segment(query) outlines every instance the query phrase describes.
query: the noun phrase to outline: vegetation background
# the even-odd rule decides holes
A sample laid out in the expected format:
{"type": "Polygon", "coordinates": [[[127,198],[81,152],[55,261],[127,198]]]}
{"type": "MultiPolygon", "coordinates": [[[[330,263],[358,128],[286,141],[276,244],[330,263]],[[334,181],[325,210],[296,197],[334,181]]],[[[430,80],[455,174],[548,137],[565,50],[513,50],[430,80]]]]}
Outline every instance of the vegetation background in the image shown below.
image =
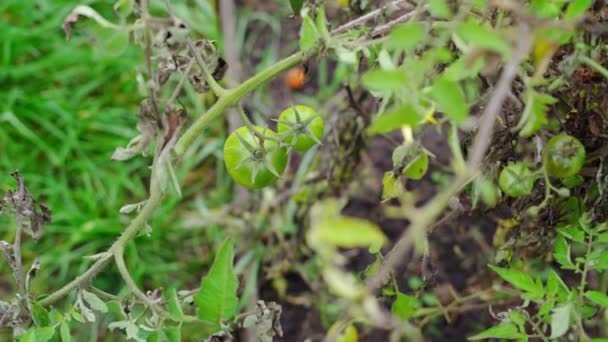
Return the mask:
{"type": "MultiPolygon", "coordinates": [[[[22,249],[26,264],[38,256],[42,265],[33,284],[32,293],[49,294],[84,272],[91,263],[86,257],[97,254],[112,244],[132,219],[118,209],[146,198],[149,185],[149,159],[135,158],[126,162],[111,161],[113,152],[137,134],[139,103],[147,96],[142,83],[144,53],[140,48],[91,23],[79,23],[78,32],[67,43],[61,24],[76,4],[88,4],[108,19],[116,16],[110,1],[38,0],[1,0],[0,11],[0,194],[17,186],[10,173],[18,169],[33,194],[53,210],[53,218],[41,240],[26,239],[22,249]]],[[[238,208],[247,207],[221,162],[223,143],[234,124],[218,120],[197,139],[193,151],[177,170],[182,185],[183,197],[167,196],[152,218],[146,239],[128,245],[124,256],[134,281],[143,289],[170,288],[191,289],[199,286],[222,242],[229,236],[238,242],[236,271],[242,284],[239,293],[282,304],[283,341],[321,340],[343,310],[344,302],[328,300],[326,292],[315,292],[317,268],[307,260],[289,265],[291,241],[281,241],[272,231],[277,230],[303,238],[298,223],[272,207],[288,192],[289,180],[279,180],[278,191],[264,190],[256,195],[266,207],[249,212],[238,208]]],[[[452,226],[441,234],[431,235],[431,265],[414,256],[415,263],[401,265],[407,276],[396,280],[395,287],[418,297],[417,305],[437,311],[420,311],[428,341],[461,341],[499,322],[488,310],[491,305],[505,311],[522,303],[519,298],[500,295],[478,301],[463,294],[490,287],[497,276],[486,266],[494,261],[496,231],[510,231],[512,212],[528,204],[502,201],[496,210],[488,212],[478,208],[456,208],[452,226]],[[457,309],[450,317],[451,299],[457,309]]],[[[245,0],[237,2],[234,38],[225,42],[216,1],[210,0],[173,1],[176,14],[191,23],[194,32],[216,42],[218,49],[231,48],[239,65],[230,64],[233,82],[249,77],[297,50],[301,19],[293,17],[287,0],[245,0]]],[[[290,104],[307,104],[326,114],[347,112],[352,104],[343,86],[349,70],[331,58],[311,61],[303,89],[290,89],[281,77],[254,91],[243,104],[255,122],[268,122],[290,104]]],[[[393,167],[392,152],[403,138],[399,133],[369,139],[351,168],[361,165],[353,182],[339,190],[349,193],[343,214],[367,219],[379,225],[390,240],[396,242],[407,221],[387,215],[382,208],[383,173],[393,167]]],[[[416,189],[420,204],[450,183],[444,168],[451,159],[443,129],[428,129],[416,135],[434,157],[426,178],[408,185],[408,190],[416,189]]],[[[121,332],[108,330],[109,318],[103,317],[95,322],[71,327],[77,341],[108,341],[125,339],[121,332]]],[[[95,287],[121,297],[129,293],[117,269],[110,267],[95,278],[95,287]]],[[[180,99],[189,109],[190,119],[205,111],[214,101],[213,94],[199,94],[189,85],[180,99]]],[[[362,275],[377,258],[364,249],[347,252],[347,269],[362,275]]],[[[0,298],[8,297],[14,290],[10,267],[0,262],[0,298]]],[[[608,333],[608,320],[605,307],[588,330],[598,341],[608,333]]],[[[14,239],[13,218],[0,214],[0,234],[6,242],[14,239]]],[[[344,21],[354,15],[334,3],[326,8],[330,20],[344,21]]],[[[540,237],[515,252],[524,255],[532,248],[552,250],[553,245],[540,237]]],[[[388,338],[384,331],[363,328],[358,338],[371,341],[388,338]]],[[[292,157],[286,179],[297,177],[297,166],[310,161],[303,157],[292,157]]],[[[605,294],[608,277],[596,272],[591,281],[594,288],[605,294]]],[[[598,151],[606,146],[604,125],[595,142],[598,151]]],[[[527,271],[542,269],[543,278],[548,272],[537,259],[527,271]]],[[[597,1],[595,12],[606,16],[606,6],[597,1]]],[[[567,273],[566,282],[575,288],[577,277],[567,273]]],[[[591,78],[606,91],[606,78],[591,78]]],[[[196,333],[184,332],[184,340],[194,340],[196,333]]],[[[0,338],[9,339],[12,332],[5,328],[0,338]]],[[[292,201],[285,213],[297,212],[292,201]]],[[[161,13],[161,2],[150,11],[161,13]]],[[[599,111],[607,109],[605,100],[599,104],[599,111]]],[[[386,290],[383,294],[392,298],[397,293],[386,290]]],[[[251,304],[241,299],[240,310],[251,304]]],[[[495,159],[513,161],[512,155],[495,159]]]]}

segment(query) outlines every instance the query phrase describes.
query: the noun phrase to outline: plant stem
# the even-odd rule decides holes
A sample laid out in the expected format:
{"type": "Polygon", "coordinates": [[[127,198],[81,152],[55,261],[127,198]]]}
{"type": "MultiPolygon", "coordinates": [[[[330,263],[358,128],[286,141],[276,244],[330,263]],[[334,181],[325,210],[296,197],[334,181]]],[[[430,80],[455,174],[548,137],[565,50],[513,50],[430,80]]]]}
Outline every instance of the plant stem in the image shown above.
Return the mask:
{"type": "Polygon", "coordinates": [[[223,114],[228,109],[238,102],[244,96],[284,71],[297,64],[302,62],[306,56],[303,52],[298,52],[280,61],[258,74],[252,77],[237,87],[229,90],[220,96],[217,102],[204,114],[195,121],[177,142],[174,151],[177,156],[182,156],[187,147],[190,146],[195,138],[201,135],[202,131],[209,123],[223,114]]]}
{"type": "Polygon", "coordinates": [[[114,259],[120,274],[127,285],[132,294],[139,299],[148,307],[152,309],[154,305],[149,298],[144,292],[140,290],[130,274],[124,260],[124,246],[118,246],[114,253],[114,259]]]}
{"type": "Polygon", "coordinates": [[[608,69],[605,68],[594,60],[586,56],[583,55],[578,57],[580,61],[588,65],[593,68],[598,72],[608,79],[608,69]]]}
{"type": "MultiPolygon", "coordinates": [[[[175,147],[176,154],[181,155],[192,144],[194,140],[210,122],[218,117],[241,98],[261,85],[287,69],[301,62],[305,57],[304,53],[296,53],[277,63],[246,81],[236,88],[229,90],[203,115],[190,127],[178,141],[175,147]]],[[[118,239],[110,248],[104,256],[99,259],[86,271],[60,289],[40,301],[40,305],[47,306],[52,305],[67,295],[73,290],[91,281],[100,271],[104,269],[118,250],[123,249],[128,242],[135,238],[151,217],[156,209],[160,204],[162,196],[159,190],[154,185],[151,189],[150,197],[139,213],[118,239]]]]}
{"type": "Polygon", "coordinates": [[[25,279],[25,275],[23,269],[22,259],[21,252],[21,248],[23,228],[23,219],[20,214],[17,214],[15,239],[13,246],[13,254],[15,261],[15,276],[18,286],[18,290],[20,294],[23,298],[27,298],[25,279]]]}
{"type": "MultiPolygon", "coordinates": [[[[578,298],[579,306],[582,307],[584,302],[584,298],[585,288],[587,284],[587,277],[589,269],[589,258],[592,250],[593,240],[593,234],[588,236],[586,255],[585,253],[585,259],[581,276],[581,281],[578,290],[578,298]]],[[[577,323],[579,332],[579,336],[582,340],[586,340],[589,338],[585,332],[580,312],[577,315],[577,323]]]]}
{"type": "Polygon", "coordinates": [[[205,78],[205,79],[211,90],[215,95],[220,96],[224,95],[228,91],[222,87],[215,79],[209,69],[207,65],[198,52],[191,39],[189,39],[186,41],[190,51],[194,57],[195,60],[201,69],[205,78]]]}
{"type": "Polygon", "coordinates": [[[104,269],[111,260],[115,252],[121,245],[123,249],[125,244],[133,239],[145,225],[161,202],[161,196],[159,191],[152,191],[151,196],[135,218],[118,239],[109,249],[105,254],[101,257],[84,273],[80,275],[60,289],[38,302],[43,306],[48,306],[55,303],[67,295],[73,290],[79,287],[83,287],[93,279],[100,271],[104,269]]]}

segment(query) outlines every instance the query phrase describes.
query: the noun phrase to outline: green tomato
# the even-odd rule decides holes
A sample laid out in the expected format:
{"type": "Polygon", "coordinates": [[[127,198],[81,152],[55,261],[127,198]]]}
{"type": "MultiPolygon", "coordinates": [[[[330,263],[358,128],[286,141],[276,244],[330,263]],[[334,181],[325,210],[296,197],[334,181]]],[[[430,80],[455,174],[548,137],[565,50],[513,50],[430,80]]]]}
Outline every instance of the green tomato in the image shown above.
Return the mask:
{"type": "Polygon", "coordinates": [[[509,165],[502,170],[499,176],[499,186],[507,195],[514,197],[521,197],[530,194],[533,188],[535,178],[530,170],[522,163],[515,163],[509,165]]]}
{"type": "Polygon", "coordinates": [[[560,178],[567,178],[576,175],[584,165],[586,154],[584,146],[578,139],[566,134],[560,134],[551,138],[546,145],[544,152],[544,165],[549,175],[560,178]]]}
{"type": "Polygon", "coordinates": [[[324,131],[324,123],[322,118],[317,114],[315,110],[310,107],[302,105],[296,105],[286,109],[280,114],[278,122],[278,131],[285,141],[292,146],[294,150],[301,152],[306,151],[316,144],[320,142],[324,131]]]}
{"type": "Polygon", "coordinates": [[[238,184],[250,189],[258,189],[272,184],[276,182],[279,175],[283,173],[287,164],[287,152],[285,148],[279,146],[278,139],[278,135],[272,130],[258,126],[253,126],[256,131],[261,133],[265,137],[270,138],[264,140],[263,148],[260,144],[259,140],[246,126],[242,126],[230,134],[226,140],[224,146],[224,161],[229,174],[238,184]]]}

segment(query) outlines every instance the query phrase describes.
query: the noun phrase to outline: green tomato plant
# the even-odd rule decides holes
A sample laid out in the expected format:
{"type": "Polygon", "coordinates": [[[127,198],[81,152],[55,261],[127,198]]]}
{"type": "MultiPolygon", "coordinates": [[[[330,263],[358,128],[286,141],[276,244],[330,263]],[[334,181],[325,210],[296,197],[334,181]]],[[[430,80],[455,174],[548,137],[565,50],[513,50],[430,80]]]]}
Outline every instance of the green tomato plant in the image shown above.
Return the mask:
{"type": "MultiPolygon", "coordinates": [[[[203,37],[175,12],[170,0],[154,7],[147,1],[120,1],[115,4],[125,22],[116,25],[88,6],[78,5],[63,23],[68,38],[81,19],[90,18],[102,27],[133,38],[145,55],[141,86],[147,96],[140,104],[138,135],[112,156],[119,161],[152,154],[148,199],[124,206],[119,212],[135,216],[111,246],[91,257],[92,263],[68,284],[48,294],[33,293],[31,284],[41,261],[35,260],[26,272],[21,249],[23,232],[40,239],[45,224],[51,220],[51,210],[36,201],[16,172],[17,188],[6,192],[0,203],[0,213],[10,212],[17,218],[14,243],[0,242],[0,246],[16,282],[17,296],[0,302],[3,324],[13,328],[15,340],[47,341],[57,337],[67,342],[78,324],[108,319],[108,328],[136,341],[168,341],[233,338],[237,329],[250,329],[259,341],[269,341],[280,334],[281,305],[264,299],[250,305],[262,270],[266,270],[279,297],[287,297],[286,272],[298,273],[316,295],[314,302],[330,340],[355,341],[361,331],[386,330],[391,341],[423,341],[429,325],[481,302],[489,306],[507,297],[508,306],[494,316],[495,324],[470,333],[469,339],[549,340],[563,338],[590,340],[592,328],[606,323],[608,276],[606,218],[592,208],[606,199],[605,150],[589,145],[581,132],[555,132],[568,118],[552,113],[558,94],[582,66],[608,78],[608,71],[597,61],[606,56],[605,42],[593,32],[586,32],[583,18],[593,5],[593,0],[510,2],[392,1],[357,5],[365,14],[347,12],[327,20],[330,6],[317,1],[288,1],[300,21],[298,50],[232,87],[224,87],[225,63],[211,37],[203,37]],[[125,260],[125,250],[149,229],[152,216],[169,196],[181,197],[182,180],[176,171],[204,147],[203,133],[215,124],[235,107],[243,124],[228,134],[219,153],[230,176],[256,199],[242,217],[205,216],[223,228],[246,227],[246,232],[222,235],[221,243],[213,245],[213,260],[195,289],[141,290],[125,260]],[[512,205],[510,224],[496,229],[493,242],[498,254],[487,268],[497,274],[484,290],[442,298],[427,291],[426,276],[403,287],[401,267],[413,254],[421,256],[423,272],[431,259],[432,230],[446,229],[450,217],[471,208],[490,211],[497,205],[512,205]],[[338,98],[348,109],[333,116],[332,124],[311,105],[292,105],[276,115],[277,131],[247,116],[240,106],[247,96],[292,67],[316,59],[336,62],[337,88],[325,102],[338,98]],[[392,145],[387,151],[392,163],[383,172],[380,212],[387,218],[400,220],[405,228],[391,244],[378,222],[346,215],[349,186],[334,192],[332,181],[345,179],[359,167],[340,166],[343,156],[359,161],[371,139],[384,139],[392,145]],[[184,89],[213,95],[215,101],[201,113],[189,113],[191,107],[178,109],[175,103],[184,89]],[[128,292],[113,295],[95,287],[96,276],[114,264],[128,292]],[[532,235],[553,248],[531,261],[513,249],[528,243],[532,235]],[[363,249],[376,260],[356,273],[348,267],[348,249],[363,249]],[[436,156],[423,135],[433,131],[449,152],[447,162],[436,156]],[[304,153],[292,179],[283,183],[291,150],[304,153]],[[588,165],[601,182],[582,186],[576,179],[588,165]],[[411,189],[433,183],[432,197],[424,198],[411,189]],[[573,273],[575,281],[565,282],[565,271],[573,273]],[[285,263],[275,264],[277,257],[285,256],[285,263]]],[[[364,177],[349,180],[349,185],[366,183],[364,177]]],[[[594,140],[606,138],[600,132],[594,140]]]]}

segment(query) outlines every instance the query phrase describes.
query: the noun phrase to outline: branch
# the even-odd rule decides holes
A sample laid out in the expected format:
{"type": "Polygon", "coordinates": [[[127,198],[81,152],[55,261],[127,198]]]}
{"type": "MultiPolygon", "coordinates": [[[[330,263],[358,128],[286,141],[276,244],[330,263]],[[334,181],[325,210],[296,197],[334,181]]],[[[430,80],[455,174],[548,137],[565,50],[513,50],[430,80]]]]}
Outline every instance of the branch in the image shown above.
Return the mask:
{"type": "Polygon", "coordinates": [[[347,31],[357,26],[364,24],[368,21],[376,18],[384,14],[388,10],[392,8],[402,8],[408,10],[414,9],[414,7],[409,1],[403,0],[395,0],[383,6],[364,15],[342,25],[330,32],[333,35],[347,31]]]}

